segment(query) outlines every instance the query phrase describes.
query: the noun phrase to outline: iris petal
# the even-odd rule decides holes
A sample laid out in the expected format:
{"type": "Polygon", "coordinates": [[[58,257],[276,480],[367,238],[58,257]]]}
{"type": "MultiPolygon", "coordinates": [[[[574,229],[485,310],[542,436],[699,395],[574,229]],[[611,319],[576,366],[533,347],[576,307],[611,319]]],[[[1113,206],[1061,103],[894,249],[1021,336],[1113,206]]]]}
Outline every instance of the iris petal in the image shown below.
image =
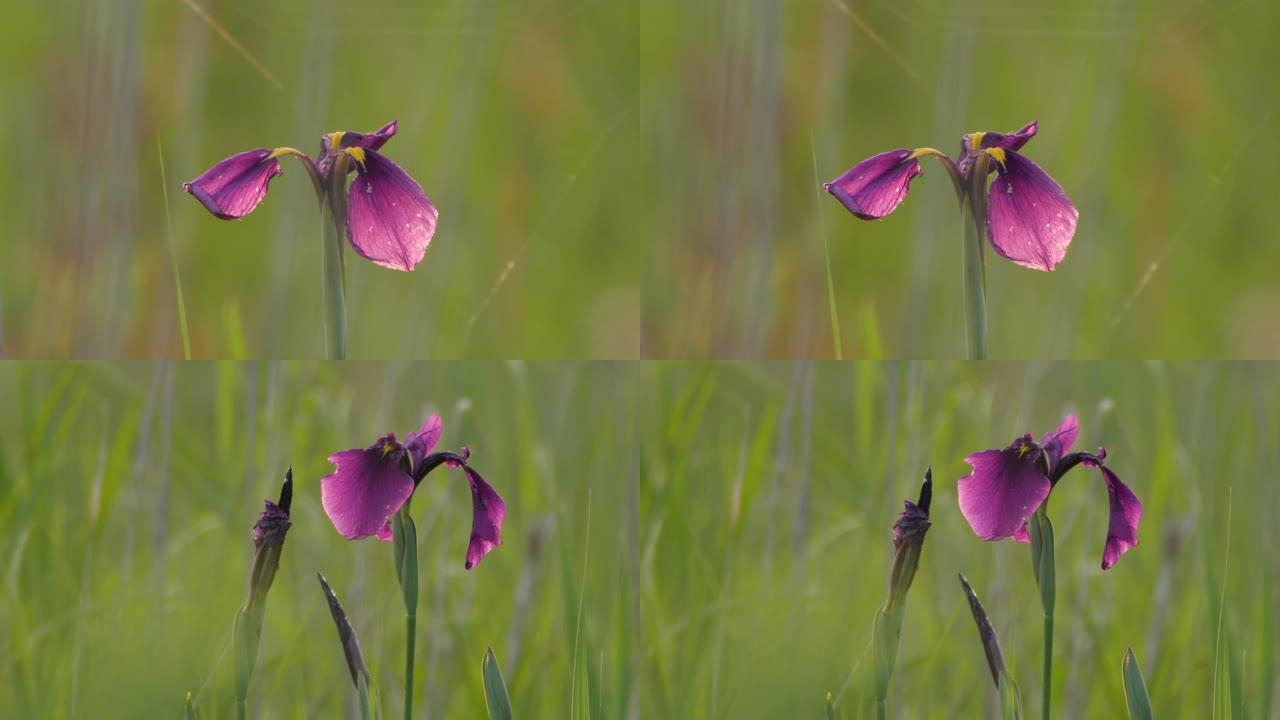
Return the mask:
{"type": "Polygon", "coordinates": [[[346,212],[347,235],[356,253],[381,266],[404,271],[412,270],[422,259],[435,231],[438,213],[417,182],[392,161],[373,150],[364,150],[362,163],[358,163],[358,175],[350,187],[346,212]]]}
{"type": "MultiPolygon", "coordinates": [[[[979,133],[969,133],[962,136],[961,147],[958,164],[960,172],[967,174],[981,149],[998,148],[1006,150],[1019,150],[1031,139],[1035,136],[1038,130],[1038,121],[1032,121],[1017,131],[1009,134],[989,131],[981,133],[975,148],[975,137],[979,133]]],[[[995,169],[991,168],[988,173],[995,169]]]]}
{"type": "Polygon", "coordinates": [[[442,422],[439,415],[433,414],[427,419],[419,430],[409,434],[406,438],[405,446],[409,452],[415,469],[437,444],[442,431],[442,422]]]}
{"type": "Polygon", "coordinates": [[[190,182],[183,184],[183,189],[192,195],[204,205],[209,212],[222,219],[239,219],[251,212],[265,198],[270,180],[282,171],[277,158],[271,156],[273,151],[266,148],[257,148],[224,159],[190,182]]]}
{"type": "Polygon", "coordinates": [[[899,149],[876,155],[861,162],[834,180],[824,185],[825,189],[857,217],[866,220],[879,219],[891,213],[906,198],[911,180],[922,173],[919,161],[911,150],[899,149]]]}
{"type": "Polygon", "coordinates": [[[1107,487],[1110,507],[1108,530],[1100,567],[1104,570],[1111,568],[1120,557],[1131,548],[1138,544],[1137,533],[1143,510],[1142,502],[1107,466],[1091,461],[1085,461],[1084,465],[1099,468],[1107,487]]]}
{"type": "Polygon", "coordinates": [[[1034,120],[1013,133],[1008,134],[996,132],[984,133],[981,144],[983,148],[997,147],[1007,150],[1019,150],[1031,139],[1035,136],[1038,130],[1038,122],[1034,120]]]}
{"type": "Polygon", "coordinates": [[[504,521],[506,508],[505,503],[496,491],[471,467],[464,467],[470,485],[473,502],[473,523],[464,567],[469,570],[476,566],[484,556],[501,543],[501,527],[504,521]]]}
{"type": "Polygon", "coordinates": [[[412,495],[414,488],[413,479],[402,470],[398,461],[376,446],[366,449],[355,449],[338,452],[327,459],[336,466],[335,472],[321,479],[322,504],[326,513],[340,534],[349,539],[377,536],[381,540],[391,540],[389,520],[412,495]]]}
{"type": "Polygon", "coordinates": [[[1048,457],[1048,467],[1052,468],[1056,466],[1059,460],[1069,452],[1077,437],[1079,428],[1078,419],[1075,415],[1067,415],[1056,431],[1043,435],[1041,444],[1048,457]]]}
{"type": "Polygon", "coordinates": [[[1051,488],[1050,482],[1037,468],[1036,453],[1022,453],[1014,446],[1000,450],[988,450],[972,454],[964,460],[973,467],[972,473],[961,478],[956,487],[962,513],[976,534],[987,540],[1016,536],[1028,518],[1048,496],[1051,488]]]}
{"type": "Polygon", "coordinates": [[[359,147],[369,150],[378,150],[392,137],[396,134],[398,127],[398,121],[393,120],[372,133],[362,133],[351,131],[344,133],[341,142],[341,147],[359,147]]]}
{"type": "Polygon", "coordinates": [[[997,253],[1025,267],[1049,272],[1064,259],[1077,225],[1078,213],[1061,187],[1035,163],[1014,151],[1003,151],[1003,163],[998,163],[999,175],[990,187],[986,215],[988,236],[997,253]]]}

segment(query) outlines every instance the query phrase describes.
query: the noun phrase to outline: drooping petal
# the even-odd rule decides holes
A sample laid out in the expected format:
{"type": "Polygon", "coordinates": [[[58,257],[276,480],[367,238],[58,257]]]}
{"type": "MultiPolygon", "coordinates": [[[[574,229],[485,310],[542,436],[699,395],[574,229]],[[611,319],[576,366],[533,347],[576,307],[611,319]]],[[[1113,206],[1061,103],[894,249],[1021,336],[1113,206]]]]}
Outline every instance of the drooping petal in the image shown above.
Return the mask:
{"type": "Polygon", "coordinates": [[[1078,212],[1059,185],[1032,161],[1014,151],[996,151],[1004,160],[997,163],[999,175],[992,184],[988,196],[986,219],[988,236],[997,253],[1025,267],[1049,272],[1064,259],[1077,225],[1078,212]]]}
{"type": "Polygon", "coordinates": [[[439,414],[432,414],[424,423],[418,431],[411,433],[406,437],[405,445],[411,457],[413,466],[417,467],[436,445],[442,432],[442,422],[439,414]]]}
{"type": "Polygon", "coordinates": [[[336,453],[327,459],[336,466],[335,472],[321,479],[322,504],[326,513],[340,534],[349,539],[358,539],[371,536],[384,540],[391,540],[389,520],[412,495],[414,488],[412,478],[404,472],[395,453],[387,453],[378,443],[366,449],[352,449],[336,453]]]}
{"type": "Polygon", "coordinates": [[[357,169],[358,175],[350,187],[346,212],[347,236],[357,253],[381,266],[404,271],[411,271],[422,259],[435,231],[438,213],[418,183],[392,161],[372,150],[364,150],[357,169]]]}
{"type": "Polygon", "coordinates": [[[978,452],[966,457],[965,461],[973,467],[973,472],[958,480],[957,491],[962,513],[976,534],[987,541],[1014,536],[1050,493],[1050,481],[1037,468],[1037,452],[1020,452],[1016,444],[1008,448],[978,452]]]}
{"type": "Polygon", "coordinates": [[[1057,430],[1053,432],[1045,434],[1041,444],[1047,456],[1048,468],[1053,468],[1059,460],[1069,452],[1077,437],[1079,428],[1078,419],[1073,413],[1065,417],[1057,430]]]}
{"type": "Polygon", "coordinates": [[[876,155],[859,163],[834,180],[824,185],[825,189],[857,217],[866,220],[879,219],[891,213],[906,198],[911,180],[922,173],[919,160],[912,150],[900,149],[876,155]]]}
{"type": "Polygon", "coordinates": [[[486,554],[501,543],[501,529],[505,516],[506,507],[502,498],[478,473],[468,466],[464,466],[471,490],[473,505],[473,524],[464,567],[469,570],[476,566],[486,554]]]}
{"type": "Polygon", "coordinates": [[[239,219],[251,212],[265,198],[270,180],[282,171],[278,158],[272,157],[273,151],[266,148],[258,148],[231,156],[221,161],[193,180],[183,184],[183,189],[202,203],[209,212],[222,219],[239,219]]]}
{"type": "Polygon", "coordinates": [[[1143,510],[1141,501],[1110,469],[1100,463],[1087,459],[1082,464],[1100,469],[1107,487],[1110,508],[1108,530],[1100,567],[1104,570],[1111,568],[1122,554],[1138,544],[1137,533],[1143,510]]]}

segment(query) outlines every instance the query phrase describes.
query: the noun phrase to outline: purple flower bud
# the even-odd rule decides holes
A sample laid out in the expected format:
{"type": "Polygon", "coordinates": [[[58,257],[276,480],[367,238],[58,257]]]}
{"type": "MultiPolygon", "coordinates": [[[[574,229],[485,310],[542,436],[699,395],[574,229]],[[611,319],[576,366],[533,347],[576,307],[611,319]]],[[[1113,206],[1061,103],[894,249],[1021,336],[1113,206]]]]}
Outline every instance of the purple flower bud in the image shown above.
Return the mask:
{"type": "Polygon", "coordinates": [[[253,527],[252,533],[255,551],[250,580],[249,597],[244,608],[249,611],[256,602],[261,602],[268,592],[277,572],[285,537],[291,526],[290,515],[292,496],[292,467],[287,470],[278,502],[264,501],[264,510],[253,527]]]}
{"type": "Polygon", "coordinates": [[[892,528],[895,551],[890,574],[889,593],[886,609],[891,609],[903,601],[912,583],[917,570],[925,536],[931,525],[929,515],[932,493],[932,472],[928,468],[922,485],[918,502],[904,501],[904,509],[892,528]]]}

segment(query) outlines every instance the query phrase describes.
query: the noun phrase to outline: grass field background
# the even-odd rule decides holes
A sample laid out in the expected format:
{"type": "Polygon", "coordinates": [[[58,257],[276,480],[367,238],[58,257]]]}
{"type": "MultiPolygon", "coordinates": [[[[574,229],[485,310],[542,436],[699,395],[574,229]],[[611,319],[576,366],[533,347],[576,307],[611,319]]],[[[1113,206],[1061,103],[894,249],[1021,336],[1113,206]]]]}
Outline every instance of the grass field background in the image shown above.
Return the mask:
{"type": "Polygon", "coordinates": [[[182,358],[183,352],[175,294],[174,260],[180,272],[194,358],[323,358],[320,217],[307,175],[291,159],[260,207],[238,223],[216,220],[180,186],[233,152],[290,145],[315,154],[322,133],[347,129],[367,132],[397,118],[400,132],[383,150],[421,184],[441,212],[438,230],[422,265],[408,275],[380,268],[346,253],[351,358],[635,358],[639,348],[639,271],[644,265],[648,233],[635,222],[634,167],[645,151],[635,140],[638,62],[631,4],[550,0],[511,2],[370,0],[358,3],[239,0],[56,0],[11,6],[0,32],[0,86],[11,99],[0,112],[13,171],[0,178],[0,207],[9,221],[0,253],[0,353],[16,358],[182,358]]]}
{"type": "Polygon", "coordinates": [[[670,242],[658,244],[644,302],[645,351],[652,358],[964,358],[960,215],[945,171],[931,160],[900,209],[881,222],[857,221],[820,187],[866,157],[891,149],[931,146],[955,155],[962,133],[983,130],[1009,132],[1036,118],[1041,130],[1024,153],[1061,183],[1080,211],[1079,227],[1065,263],[1051,275],[1020,268],[987,252],[991,358],[1270,358],[1280,355],[1280,330],[1270,310],[1280,304],[1280,244],[1274,243],[1280,210],[1271,199],[1280,177],[1274,128],[1280,91],[1264,69],[1280,65],[1277,4],[1260,0],[1109,1],[810,0],[799,2],[712,0],[671,5],[647,15],[642,75],[659,166],[673,169],[659,186],[654,211],[670,242]],[[827,299],[827,248],[836,309],[827,299]],[[832,332],[832,315],[838,315],[839,353],[832,332]]]}
{"type": "Polygon", "coordinates": [[[204,718],[231,715],[230,621],[245,592],[251,553],[249,528],[291,462],[297,481],[293,523],[268,605],[262,652],[249,707],[256,718],[336,716],[354,712],[341,655],[313,573],[325,572],[349,610],[390,717],[399,716],[404,624],[388,545],[339,537],[320,509],[318,487],[329,453],[413,429],[430,410],[444,415],[443,448],[471,447],[476,466],[508,500],[505,543],[469,574],[461,569],[470,509],[461,476],[433,473],[414,500],[422,557],[417,716],[472,719],[484,713],[479,668],[486,646],[496,649],[519,718],[818,717],[829,691],[846,719],[866,716],[872,617],[886,594],[891,525],[931,464],[936,486],[931,528],[911,594],[889,710],[899,717],[976,717],[995,712],[990,679],[955,573],[966,573],[990,612],[1030,718],[1039,715],[1040,612],[1026,547],[976,539],[957,510],[954,488],[966,454],[1054,428],[1066,411],[1080,413],[1080,448],[1107,447],[1109,464],[1146,504],[1138,545],[1106,573],[1098,569],[1108,506],[1099,476],[1078,468],[1055,489],[1050,506],[1059,542],[1055,717],[1122,717],[1121,657],[1132,646],[1146,675],[1158,718],[1276,718],[1277,463],[1280,459],[1280,372],[1270,365],[1172,363],[596,364],[482,363],[25,364],[0,367],[0,508],[0,717],[175,717],[190,689],[204,718]]]}

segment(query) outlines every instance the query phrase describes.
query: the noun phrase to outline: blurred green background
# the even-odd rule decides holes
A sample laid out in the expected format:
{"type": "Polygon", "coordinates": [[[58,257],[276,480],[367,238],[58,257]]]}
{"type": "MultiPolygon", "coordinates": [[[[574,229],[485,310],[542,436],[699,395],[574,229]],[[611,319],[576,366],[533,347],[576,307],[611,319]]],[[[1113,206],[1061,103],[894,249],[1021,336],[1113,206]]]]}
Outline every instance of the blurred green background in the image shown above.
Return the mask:
{"type": "Polygon", "coordinates": [[[259,664],[250,693],[251,718],[357,717],[342,650],[314,573],[324,571],[350,615],[389,719],[401,714],[405,620],[389,542],[343,540],[320,506],[319,481],[332,467],[324,458],[338,449],[366,446],[390,430],[403,437],[433,411],[443,416],[442,448],[470,447],[474,464],[509,504],[503,543],[470,573],[462,569],[471,519],[470,495],[461,472],[434,472],[418,489],[411,505],[419,527],[420,580],[417,717],[477,718],[485,715],[480,667],[487,646],[495,649],[520,717],[571,717],[597,717],[619,717],[638,691],[634,676],[636,645],[629,637],[633,569],[616,562],[635,537],[635,505],[624,494],[636,486],[634,366],[467,363],[1,364],[0,459],[0,718],[179,717],[186,691],[192,691],[202,718],[232,717],[231,621],[245,597],[252,554],[250,531],[266,498],[276,499],[286,466],[295,468],[293,522],[267,606],[259,664]]]}
{"type": "Polygon", "coordinates": [[[1067,411],[1080,413],[1080,448],[1107,447],[1111,467],[1145,502],[1139,545],[1105,573],[1098,566],[1108,518],[1105,489],[1096,472],[1076,469],[1055,489],[1050,506],[1057,533],[1056,717],[1121,717],[1120,661],[1131,645],[1147,677],[1158,717],[1210,718],[1215,692],[1241,717],[1276,718],[1279,509],[1274,469],[1280,462],[1280,369],[1270,365],[1197,363],[592,363],[350,363],[0,364],[0,486],[0,717],[173,717],[190,689],[204,718],[231,715],[230,622],[245,593],[251,555],[250,528],[290,462],[297,481],[293,525],[268,605],[261,658],[249,705],[255,717],[331,717],[355,713],[341,653],[313,573],[326,572],[352,617],[390,718],[400,713],[404,622],[388,544],[342,540],[320,509],[318,484],[332,452],[412,429],[432,410],[444,415],[443,448],[471,447],[476,466],[509,502],[503,544],[470,574],[461,570],[471,507],[460,474],[432,474],[413,501],[422,558],[418,717],[482,718],[481,657],[494,646],[508,682],[517,718],[816,718],[831,691],[846,719],[866,716],[872,617],[884,599],[891,553],[890,527],[931,463],[936,485],[931,529],[911,594],[889,709],[896,717],[981,717],[995,713],[990,677],[955,573],[967,573],[991,615],[1030,718],[1039,715],[1041,617],[1026,546],[979,541],[956,510],[955,487],[966,454],[1054,428],[1067,411]]]}
{"type": "Polygon", "coordinates": [[[0,181],[0,208],[8,221],[0,253],[0,354],[13,358],[182,358],[164,193],[196,358],[310,358],[323,356],[319,213],[304,171],[291,160],[259,209],[240,222],[217,221],[179,186],[226,156],[254,147],[290,145],[315,154],[322,133],[346,129],[368,131],[397,118],[401,129],[384,152],[420,182],[440,211],[440,224],[424,262],[409,275],[382,269],[347,253],[352,358],[635,358],[639,351],[640,269],[648,254],[633,201],[635,166],[645,151],[635,140],[638,60],[631,3],[564,0],[493,1],[333,0],[55,0],[9,6],[0,34],[0,87],[11,100],[0,111],[12,168],[0,181]]]}
{"type": "Polygon", "coordinates": [[[991,678],[956,573],[966,573],[989,612],[1022,695],[1026,717],[1040,717],[1041,612],[1027,547],[1010,541],[986,544],[974,535],[958,510],[954,482],[968,471],[965,455],[1054,429],[1068,410],[1080,414],[1079,448],[1109,450],[1107,463],[1145,503],[1138,545],[1105,573],[1099,566],[1109,516],[1105,487],[1098,472],[1074,470],[1055,489],[1049,505],[1057,536],[1055,718],[1126,718],[1120,670],[1125,649],[1132,645],[1148,681],[1157,718],[1213,718],[1213,690],[1231,694],[1234,717],[1275,718],[1277,626],[1280,530],[1275,472],[1280,456],[1280,372],[1274,366],[1241,364],[801,363],[797,364],[665,364],[645,369],[655,384],[642,432],[642,615],[649,654],[640,717],[770,718],[820,717],[827,691],[834,693],[843,718],[873,717],[866,699],[872,668],[870,647],[873,617],[885,599],[892,548],[890,528],[931,463],[935,482],[932,523],[906,607],[906,621],[889,701],[889,718],[998,717],[991,678]],[[1220,648],[1231,670],[1215,675],[1215,652],[1220,648]]]}
{"type": "Polygon", "coordinates": [[[1060,182],[1081,212],[1078,232],[1064,264],[1051,275],[1024,269],[987,254],[992,358],[1239,358],[1280,356],[1280,272],[1280,205],[1273,201],[1280,177],[1275,128],[1279,88],[1270,69],[1280,65],[1280,5],[1262,0],[1162,0],[1029,3],[1012,0],[809,0],[798,2],[712,0],[664,5],[647,14],[641,38],[646,134],[656,138],[655,159],[666,172],[653,205],[657,222],[666,229],[643,300],[644,347],[648,357],[835,357],[823,245],[827,244],[845,357],[963,358],[960,223],[951,186],[940,166],[930,161],[899,210],[880,223],[858,221],[819,187],[861,160],[888,149],[932,146],[956,154],[962,133],[980,130],[1010,131],[1038,118],[1041,131],[1024,152],[1060,182]]]}

